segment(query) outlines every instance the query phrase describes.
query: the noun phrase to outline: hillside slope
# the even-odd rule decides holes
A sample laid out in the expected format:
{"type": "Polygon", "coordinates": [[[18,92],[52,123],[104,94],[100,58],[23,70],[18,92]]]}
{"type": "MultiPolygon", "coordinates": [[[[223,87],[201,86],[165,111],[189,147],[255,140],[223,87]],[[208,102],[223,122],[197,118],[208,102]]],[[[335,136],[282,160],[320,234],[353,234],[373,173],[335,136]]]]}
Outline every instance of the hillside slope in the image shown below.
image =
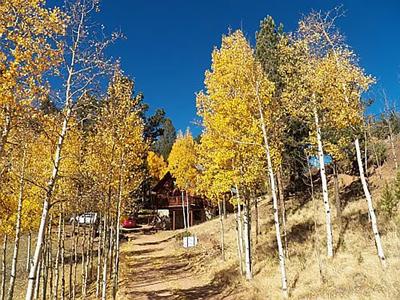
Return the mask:
{"type": "MultiPolygon", "coordinates": [[[[246,281],[240,274],[237,261],[235,225],[234,215],[229,215],[225,222],[225,239],[226,261],[221,260],[219,241],[220,235],[219,219],[215,219],[193,227],[189,230],[198,236],[200,245],[187,251],[181,247],[181,240],[174,239],[179,231],[160,232],[153,235],[137,236],[122,246],[122,269],[120,294],[121,299],[131,299],[134,294],[139,299],[281,299],[280,277],[272,216],[272,207],[268,198],[260,201],[260,236],[255,244],[255,216],[253,210],[252,245],[254,280],[246,281]]],[[[370,223],[368,219],[367,206],[357,177],[340,174],[341,196],[344,205],[342,216],[342,227],[340,231],[334,214],[334,235],[335,255],[333,259],[326,258],[323,204],[318,192],[314,204],[308,195],[301,200],[294,197],[287,199],[288,253],[287,265],[288,281],[291,299],[400,299],[400,248],[399,229],[396,220],[388,220],[378,213],[379,224],[388,265],[386,270],[382,270],[376,251],[370,223]],[[322,271],[320,275],[319,265],[322,271]]],[[[371,175],[370,180],[376,208],[378,206],[381,189],[384,182],[393,178],[395,173],[389,156],[388,163],[371,175]]],[[[330,195],[333,200],[333,192],[331,188],[330,195]]],[[[335,211],[332,199],[332,210],[335,211]]]]}

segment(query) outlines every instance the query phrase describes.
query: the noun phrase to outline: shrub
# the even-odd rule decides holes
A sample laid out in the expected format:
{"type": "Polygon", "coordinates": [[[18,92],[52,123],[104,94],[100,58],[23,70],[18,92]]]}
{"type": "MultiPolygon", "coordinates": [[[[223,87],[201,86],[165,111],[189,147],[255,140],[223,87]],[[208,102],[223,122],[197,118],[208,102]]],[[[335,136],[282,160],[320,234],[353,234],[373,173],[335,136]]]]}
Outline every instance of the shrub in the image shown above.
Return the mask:
{"type": "Polygon", "coordinates": [[[400,188],[400,180],[396,180],[400,179],[399,175],[398,178],[396,179],[395,184],[395,192],[393,192],[393,190],[391,186],[386,181],[384,189],[381,196],[380,206],[380,211],[381,211],[390,218],[391,218],[396,207],[399,201],[399,199],[396,194],[397,194],[396,188],[400,188]]]}

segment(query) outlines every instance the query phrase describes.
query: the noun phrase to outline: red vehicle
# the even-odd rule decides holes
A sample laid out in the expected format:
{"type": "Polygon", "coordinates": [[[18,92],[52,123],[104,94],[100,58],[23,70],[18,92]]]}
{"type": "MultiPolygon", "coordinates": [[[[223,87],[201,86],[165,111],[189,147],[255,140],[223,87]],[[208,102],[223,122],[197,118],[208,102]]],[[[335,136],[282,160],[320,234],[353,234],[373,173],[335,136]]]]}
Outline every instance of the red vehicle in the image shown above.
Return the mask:
{"type": "Polygon", "coordinates": [[[129,218],[124,219],[122,223],[122,227],[125,228],[135,228],[137,226],[136,221],[137,220],[131,217],[127,217],[129,218]]]}

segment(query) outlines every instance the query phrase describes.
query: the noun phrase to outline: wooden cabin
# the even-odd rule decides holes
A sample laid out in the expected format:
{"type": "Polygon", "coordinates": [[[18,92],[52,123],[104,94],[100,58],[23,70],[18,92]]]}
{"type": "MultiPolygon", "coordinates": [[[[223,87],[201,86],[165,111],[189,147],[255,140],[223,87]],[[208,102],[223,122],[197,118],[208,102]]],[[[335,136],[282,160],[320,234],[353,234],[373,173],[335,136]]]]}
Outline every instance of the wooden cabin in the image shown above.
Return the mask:
{"type": "MultiPolygon", "coordinates": [[[[184,228],[184,224],[182,202],[182,191],[177,188],[174,177],[168,171],[163,177],[151,190],[151,204],[153,209],[156,210],[159,215],[169,218],[170,228],[172,230],[184,228]]],[[[206,220],[206,211],[211,208],[207,200],[199,196],[188,194],[189,208],[189,222],[190,226],[198,224],[206,220]]],[[[183,196],[184,200],[185,209],[186,211],[187,202],[186,195],[185,192],[183,196]]]]}

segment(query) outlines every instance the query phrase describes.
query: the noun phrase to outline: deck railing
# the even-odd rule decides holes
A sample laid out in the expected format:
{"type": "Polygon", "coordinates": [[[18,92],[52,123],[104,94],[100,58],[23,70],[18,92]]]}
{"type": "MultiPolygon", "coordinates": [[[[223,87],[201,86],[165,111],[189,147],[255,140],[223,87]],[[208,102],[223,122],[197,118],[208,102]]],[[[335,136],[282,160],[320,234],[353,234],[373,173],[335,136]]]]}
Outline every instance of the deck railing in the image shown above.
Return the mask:
{"type": "MultiPolygon", "coordinates": [[[[159,199],[158,200],[158,206],[161,207],[182,206],[182,196],[167,196],[167,197],[159,199]]],[[[202,199],[198,197],[188,196],[188,198],[190,206],[204,206],[203,199],[202,199]]],[[[184,197],[184,203],[185,207],[187,204],[187,200],[185,195],[184,197]]]]}

